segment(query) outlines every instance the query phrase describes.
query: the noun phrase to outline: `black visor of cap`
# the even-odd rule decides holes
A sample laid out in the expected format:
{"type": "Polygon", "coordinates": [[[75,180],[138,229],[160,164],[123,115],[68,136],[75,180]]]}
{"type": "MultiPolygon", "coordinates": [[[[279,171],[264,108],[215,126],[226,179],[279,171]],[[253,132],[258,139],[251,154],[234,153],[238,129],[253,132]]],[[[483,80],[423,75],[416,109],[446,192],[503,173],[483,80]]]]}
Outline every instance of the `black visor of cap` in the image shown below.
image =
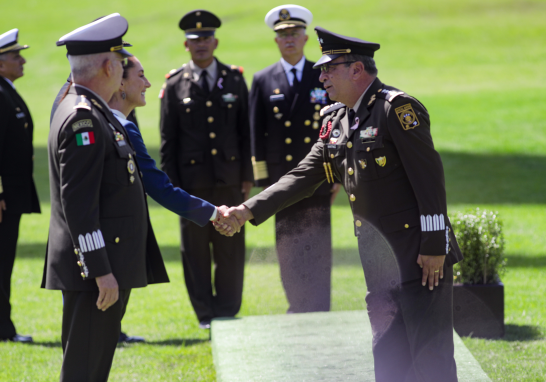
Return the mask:
{"type": "Polygon", "coordinates": [[[315,29],[317,33],[322,52],[322,57],[315,63],[314,67],[316,68],[339,57],[344,54],[352,54],[368,56],[373,58],[375,51],[380,48],[380,44],[341,35],[328,31],[320,27],[316,27],[315,29]]]}
{"type": "Polygon", "coordinates": [[[123,42],[120,36],[114,39],[105,41],[58,41],[57,46],[66,45],[68,55],[82,55],[95,54],[109,52],[116,52],[130,58],[132,54],[122,48],[132,45],[123,42]]]}

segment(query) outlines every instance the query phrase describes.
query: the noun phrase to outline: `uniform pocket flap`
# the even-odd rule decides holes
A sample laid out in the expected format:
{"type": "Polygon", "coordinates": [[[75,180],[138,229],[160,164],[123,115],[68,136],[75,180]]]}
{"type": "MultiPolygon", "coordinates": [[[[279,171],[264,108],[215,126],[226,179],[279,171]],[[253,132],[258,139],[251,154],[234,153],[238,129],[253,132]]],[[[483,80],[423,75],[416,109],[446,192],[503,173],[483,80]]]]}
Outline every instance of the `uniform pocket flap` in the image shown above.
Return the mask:
{"type": "Polygon", "coordinates": [[[105,218],[100,219],[101,230],[104,240],[111,243],[118,244],[126,242],[133,236],[134,232],[134,223],[132,215],[127,217],[105,218]]]}
{"type": "Polygon", "coordinates": [[[202,151],[197,151],[193,152],[188,152],[183,154],[182,157],[182,164],[191,164],[202,163],[203,161],[204,155],[202,151]]]}
{"type": "Polygon", "coordinates": [[[380,221],[382,228],[385,233],[390,233],[409,228],[414,227],[420,224],[419,212],[418,208],[415,208],[393,214],[381,217],[380,221]]]}
{"type": "Polygon", "coordinates": [[[241,159],[240,158],[239,150],[235,149],[226,149],[223,154],[224,158],[224,160],[229,162],[233,161],[237,161],[241,159]]]}
{"type": "Polygon", "coordinates": [[[340,157],[345,157],[346,151],[346,145],[330,144],[327,145],[328,152],[328,156],[333,159],[333,158],[340,157]]]}

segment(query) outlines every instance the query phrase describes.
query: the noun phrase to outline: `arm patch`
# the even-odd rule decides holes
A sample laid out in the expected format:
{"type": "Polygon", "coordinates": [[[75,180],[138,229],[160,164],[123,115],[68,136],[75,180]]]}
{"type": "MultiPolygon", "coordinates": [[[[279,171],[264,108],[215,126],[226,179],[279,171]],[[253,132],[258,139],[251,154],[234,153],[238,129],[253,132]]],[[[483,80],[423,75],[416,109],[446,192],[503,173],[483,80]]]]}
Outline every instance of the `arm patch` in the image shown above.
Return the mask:
{"type": "Polygon", "coordinates": [[[414,110],[413,110],[412,106],[409,102],[408,104],[402,106],[395,109],[395,111],[404,130],[409,130],[414,128],[420,125],[419,121],[414,110]]]}

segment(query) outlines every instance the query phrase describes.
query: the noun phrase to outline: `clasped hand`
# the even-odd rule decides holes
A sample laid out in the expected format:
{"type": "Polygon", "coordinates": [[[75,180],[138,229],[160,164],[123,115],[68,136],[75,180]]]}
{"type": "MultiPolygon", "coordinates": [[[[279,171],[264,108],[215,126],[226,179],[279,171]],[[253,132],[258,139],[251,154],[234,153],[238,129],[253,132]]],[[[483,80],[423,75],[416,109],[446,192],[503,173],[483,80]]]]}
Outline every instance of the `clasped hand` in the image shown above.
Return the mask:
{"type": "Polygon", "coordinates": [[[216,218],[213,222],[214,227],[220,234],[231,237],[236,233],[240,232],[241,227],[245,224],[246,221],[253,219],[252,213],[246,206],[242,205],[230,208],[225,205],[218,207],[218,213],[216,218]]]}

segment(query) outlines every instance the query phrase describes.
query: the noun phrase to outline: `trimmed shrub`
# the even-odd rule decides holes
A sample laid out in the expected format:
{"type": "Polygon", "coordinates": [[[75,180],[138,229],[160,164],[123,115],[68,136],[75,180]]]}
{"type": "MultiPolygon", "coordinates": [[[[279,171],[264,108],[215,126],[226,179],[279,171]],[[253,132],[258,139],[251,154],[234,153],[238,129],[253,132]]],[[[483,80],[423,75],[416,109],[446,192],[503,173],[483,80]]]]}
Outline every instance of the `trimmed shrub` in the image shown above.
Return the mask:
{"type": "Polygon", "coordinates": [[[500,281],[500,276],[504,274],[507,260],[504,256],[504,251],[505,243],[502,231],[502,223],[495,212],[477,209],[464,212],[459,212],[450,218],[456,238],[464,257],[463,261],[458,263],[454,267],[455,282],[466,284],[488,284],[500,281]]]}

